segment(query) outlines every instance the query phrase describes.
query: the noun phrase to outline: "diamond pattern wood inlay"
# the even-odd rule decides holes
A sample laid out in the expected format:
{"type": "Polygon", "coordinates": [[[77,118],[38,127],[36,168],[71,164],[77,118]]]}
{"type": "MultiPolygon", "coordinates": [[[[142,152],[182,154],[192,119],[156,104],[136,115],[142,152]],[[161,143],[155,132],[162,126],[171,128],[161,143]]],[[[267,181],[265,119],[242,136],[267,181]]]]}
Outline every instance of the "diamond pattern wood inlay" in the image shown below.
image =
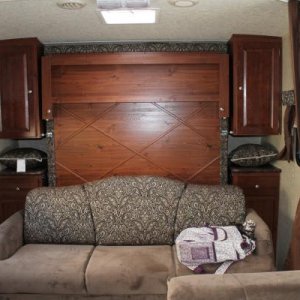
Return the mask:
{"type": "Polygon", "coordinates": [[[54,123],[55,129],[56,165],[57,185],[69,185],[94,180],[113,175],[155,175],[166,176],[189,182],[219,183],[220,178],[219,173],[220,140],[219,127],[218,102],[209,101],[205,102],[166,102],[140,103],[56,104],[54,123]]]}

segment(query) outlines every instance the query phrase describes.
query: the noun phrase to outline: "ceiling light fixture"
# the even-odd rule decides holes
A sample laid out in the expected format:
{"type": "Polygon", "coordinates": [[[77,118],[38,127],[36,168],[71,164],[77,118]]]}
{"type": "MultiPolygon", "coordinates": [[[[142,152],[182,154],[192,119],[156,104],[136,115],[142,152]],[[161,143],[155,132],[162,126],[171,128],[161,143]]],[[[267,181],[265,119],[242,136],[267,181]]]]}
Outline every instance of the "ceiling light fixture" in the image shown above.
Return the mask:
{"type": "Polygon", "coordinates": [[[196,6],[194,5],[198,4],[199,0],[169,0],[169,3],[177,7],[183,7],[181,8],[196,6]]]}
{"type": "Polygon", "coordinates": [[[148,9],[142,10],[141,9],[135,10],[126,10],[122,9],[124,10],[104,10],[100,11],[101,14],[106,24],[152,24],[156,23],[156,10],[152,9],[148,9]]]}
{"type": "Polygon", "coordinates": [[[58,1],[57,2],[57,6],[63,9],[65,9],[74,10],[83,8],[86,4],[85,0],[60,0],[58,1]]]}
{"type": "Polygon", "coordinates": [[[115,9],[119,9],[123,8],[130,9],[140,9],[144,8],[149,7],[150,3],[150,0],[97,0],[97,8],[100,9],[104,9],[108,10],[115,9]]]}
{"type": "Polygon", "coordinates": [[[97,8],[103,19],[106,24],[153,24],[157,22],[157,17],[158,9],[149,8],[150,0],[97,0],[97,8]]]}

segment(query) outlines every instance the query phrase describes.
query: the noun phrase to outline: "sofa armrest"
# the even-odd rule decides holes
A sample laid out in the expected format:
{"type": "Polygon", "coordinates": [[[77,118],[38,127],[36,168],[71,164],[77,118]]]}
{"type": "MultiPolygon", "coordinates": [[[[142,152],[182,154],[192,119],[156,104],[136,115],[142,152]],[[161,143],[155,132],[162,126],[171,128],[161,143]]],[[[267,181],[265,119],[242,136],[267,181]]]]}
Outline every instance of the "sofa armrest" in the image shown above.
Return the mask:
{"type": "Polygon", "coordinates": [[[23,244],[23,213],[22,211],[18,211],[6,220],[1,224],[0,225],[0,260],[3,260],[8,258],[14,254],[23,244]]]}
{"type": "Polygon", "coordinates": [[[280,300],[284,299],[295,300],[299,300],[300,290],[300,271],[288,271],[284,272],[252,273],[215,275],[191,275],[172,278],[168,283],[168,291],[167,300],[221,300],[254,300],[258,299],[269,300],[280,300]]]}

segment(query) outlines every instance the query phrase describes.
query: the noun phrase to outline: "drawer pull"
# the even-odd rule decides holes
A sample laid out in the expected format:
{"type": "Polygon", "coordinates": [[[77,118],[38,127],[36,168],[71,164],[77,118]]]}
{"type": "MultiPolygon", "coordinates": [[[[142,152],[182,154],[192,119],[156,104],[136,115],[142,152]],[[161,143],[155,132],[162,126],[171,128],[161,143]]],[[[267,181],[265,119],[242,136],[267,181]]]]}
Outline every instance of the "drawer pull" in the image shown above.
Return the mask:
{"type": "Polygon", "coordinates": [[[255,186],[256,189],[260,188],[260,187],[257,183],[255,186]]]}
{"type": "Polygon", "coordinates": [[[16,189],[18,192],[20,189],[20,187],[17,186],[16,189]]]}

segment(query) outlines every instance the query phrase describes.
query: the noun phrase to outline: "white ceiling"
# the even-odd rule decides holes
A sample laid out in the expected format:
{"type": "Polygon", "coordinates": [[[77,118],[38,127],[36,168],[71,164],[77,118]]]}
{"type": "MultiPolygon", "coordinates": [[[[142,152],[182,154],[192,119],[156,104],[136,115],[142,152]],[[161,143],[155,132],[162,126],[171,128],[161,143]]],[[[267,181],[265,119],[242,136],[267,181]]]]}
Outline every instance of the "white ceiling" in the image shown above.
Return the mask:
{"type": "Polygon", "coordinates": [[[0,39],[4,39],[37,36],[44,44],[67,42],[120,41],[227,41],[233,33],[256,34],[283,36],[288,33],[288,15],[287,4],[278,0],[200,0],[198,5],[190,8],[178,8],[169,4],[167,0],[151,0],[151,7],[160,8],[158,23],[153,25],[105,25],[96,12],[96,0],[86,0],[87,4],[82,10],[65,10],[58,7],[55,0],[0,0],[0,39]]]}

